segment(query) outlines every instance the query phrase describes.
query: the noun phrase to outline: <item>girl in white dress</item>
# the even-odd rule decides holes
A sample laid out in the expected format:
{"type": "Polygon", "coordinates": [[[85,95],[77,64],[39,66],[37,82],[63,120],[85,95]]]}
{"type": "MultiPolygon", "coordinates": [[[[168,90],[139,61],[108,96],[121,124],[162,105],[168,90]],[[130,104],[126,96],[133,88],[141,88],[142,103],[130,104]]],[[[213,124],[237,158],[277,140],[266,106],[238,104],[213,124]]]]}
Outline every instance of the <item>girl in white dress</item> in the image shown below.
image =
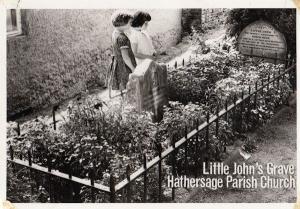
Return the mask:
{"type": "Polygon", "coordinates": [[[131,43],[131,47],[135,56],[137,64],[141,63],[143,60],[148,58],[150,59],[154,59],[156,55],[156,52],[153,46],[151,38],[147,32],[148,24],[151,19],[151,18],[150,14],[145,12],[139,11],[138,11],[133,15],[133,19],[131,23],[132,30],[130,35],[129,36],[130,41],[131,43]]]}

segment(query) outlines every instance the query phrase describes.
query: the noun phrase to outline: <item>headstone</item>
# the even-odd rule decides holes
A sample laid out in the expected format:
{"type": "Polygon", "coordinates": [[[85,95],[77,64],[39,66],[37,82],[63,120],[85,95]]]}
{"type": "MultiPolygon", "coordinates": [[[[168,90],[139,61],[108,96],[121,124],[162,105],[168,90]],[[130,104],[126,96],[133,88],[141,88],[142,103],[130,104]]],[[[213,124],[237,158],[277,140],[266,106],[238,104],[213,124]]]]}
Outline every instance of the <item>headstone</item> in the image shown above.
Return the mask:
{"type": "Polygon", "coordinates": [[[128,83],[127,84],[127,100],[128,104],[132,105],[138,112],[145,111],[152,111],[154,116],[153,119],[155,121],[160,121],[163,116],[163,106],[168,104],[167,95],[167,70],[165,65],[160,65],[149,59],[147,59],[138,65],[132,74],[130,74],[128,83]]]}
{"type": "Polygon", "coordinates": [[[283,34],[278,31],[274,26],[264,21],[260,20],[252,23],[245,27],[239,36],[238,41],[238,50],[243,54],[247,55],[251,55],[261,57],[267,57],[271,59],[265,59],[268,61],[280,63],[285,61],[278,59],[285,59],[287,51],[287,46],[285,38],[283,34]]]}

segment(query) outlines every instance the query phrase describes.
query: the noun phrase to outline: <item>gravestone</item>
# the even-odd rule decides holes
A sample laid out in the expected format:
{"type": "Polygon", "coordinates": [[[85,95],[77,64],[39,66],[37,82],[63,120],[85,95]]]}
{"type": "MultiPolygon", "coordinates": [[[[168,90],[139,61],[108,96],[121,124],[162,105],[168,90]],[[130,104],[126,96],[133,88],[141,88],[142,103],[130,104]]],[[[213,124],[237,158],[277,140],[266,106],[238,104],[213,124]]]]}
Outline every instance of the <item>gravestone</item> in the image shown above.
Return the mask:
{"type": "Polygon", "coordinates": [[[243,29],[238,39],[238,50],[243,54],[247,55],[251,55],[259,57],[266,57],[271,59],[266,59],[266,61],[277,63],[283,63],[284,61],[279,59],[285,59],[287,51],[287,46],[285,38],[283,34],[278,31],[274,26],[264,21],[260,20],[252,23],[243,29]]]}
{"type": "Polygon", "coordinates": [[[127,84],[127,103],[133,106],[138,112],[145,111],[149,111],[153,112],[153,121],[160,121],[163,116],[163,106],[168,104],[167,95],[167,71],[165,65],[160,65],[149,59],[147,59],[138,65],[132,74],[130,74],[128,83],[127,84]]]}

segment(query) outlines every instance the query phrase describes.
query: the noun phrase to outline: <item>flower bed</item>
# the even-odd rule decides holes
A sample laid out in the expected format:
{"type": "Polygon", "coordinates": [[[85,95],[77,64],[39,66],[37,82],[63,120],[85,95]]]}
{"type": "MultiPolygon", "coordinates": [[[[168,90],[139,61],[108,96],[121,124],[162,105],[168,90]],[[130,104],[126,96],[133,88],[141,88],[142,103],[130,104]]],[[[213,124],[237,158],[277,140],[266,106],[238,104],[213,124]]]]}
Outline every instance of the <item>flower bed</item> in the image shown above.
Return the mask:
{"type": "MultiPolygon", "coordinates": [[[[215,56],[214,61],[201,61],[196,58],[187,66],[171,70],[168,79],[170,90],[170,105],[166,107],[163,120],[158,123],[153,123],[148,113],[137,114],[134,110],[121,106],[109,107],[109,111],[104,111],[106,105],[98,98],[87,97],[85,101],[78,101],[71,103],[68,108],[68,115],[62,125],[56,130],[46,122],[50,118],[40,117],[21,125],[22,135],[17,137],[16,128],[16,123],[10,122],[7,129],[8,144],[13,146],[17,156],[21,154],[26,157],[29,149],[33,154],[33,162],[47,167],[47,159],[50,155],[52,162],[52,167],[63,172],[68,172],[69,165],[73,168],[72,175],[84,178],[88,177],[91,168],[95,168],[96,178],[95,182],[109,186],[109,174],[113,173],[117,182],[126,178],[126,168],[129,164],[132,172],[138,169],[142,164],[143,155],[147,156],[148,161],[157,155],[158,144],[162,144],[164,150],[170,145],[170,138],[174,136],[178,138],[184,136],[185,132],[195,128],[196,119],[204,123],[207,112],[215,113],[217,105],[224,107],[226,101],[233,102],[234,95],[240,96],[242,91],[247,92],[250,84],[253,92],[255,81],[267,80],[269,74],[271,78],[284,66],[263,63],[259,64],[240,56],[222,55],[215,56]]],[[[209,160],[221,160],[224,146],[233,142],[238,132],[245,132],[255,127],[255,125],[265,123],[274,113],[276,107],[284,102],[289,94],[291,88],[287,78],[264,89],[264,93],[257,96],[257,106],[254,107],[253,101],[242,111],[250,113],[248,123],[243,122],[240,129],[232,129],[231,123],[233,118],[228,121],[220,119],[219,136],[210,133],[209,147],[204,156],[209,160]]],[[[152,184],[149,193],[151,200],[157,199],[155,169],[149,173],[149,180],[152,184]]],[[[177,173],[185,173],[184,151],[180,151],[177,156],[177,173]]],[[[197,141],[193,141],[188,145],[189,153],[189,159],[197,158],[197,151],[193,148],[197,141]]],[[[81,201],[90,201],[86,190],[83,186],[80,190],[81,201]]],[[[167,159],[163,167],[166,173],[170,172],[169,167],[170,163],[167,159]]],[[[138,190],[132,199],[140,201],[141,194],[138,190]]],[[[192,171],[197,165],[190,163],[188,171],[192,171]]],[[[141,187],[143,181],[137,181],[134,186],[141,187]]],[[[104,201],[103,196],[99,195],[97,198],[104,201]]],[[[209,129],[214,130],[214,124],[209,129]]],[[[201,134],[199,138],[205,138],[201,134]]]]}

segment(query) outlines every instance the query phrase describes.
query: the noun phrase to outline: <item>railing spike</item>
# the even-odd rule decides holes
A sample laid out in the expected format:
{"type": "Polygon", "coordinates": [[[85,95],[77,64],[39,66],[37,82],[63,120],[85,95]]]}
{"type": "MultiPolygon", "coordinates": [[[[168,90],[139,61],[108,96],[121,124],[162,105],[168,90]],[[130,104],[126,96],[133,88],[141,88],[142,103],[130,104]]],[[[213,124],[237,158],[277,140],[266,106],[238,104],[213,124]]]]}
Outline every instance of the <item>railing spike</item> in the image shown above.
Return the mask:
{"type": "Polygon", "coordinates": [[[110,177],[110,202],[113,203],[115,202],[115,179],[113,174],[111,172],[110,177]]]}
{"type": "Polygon", "coordinates": [[[206,119],[207,123],[209,123],[210,115],[209,111],[207,111],[206,119]]]}
{"type": "Polygon", "coordinates": [[[21,134],[20,125],[18,121],[17,124],[17,133],[19,137],[21,134]]]}
{"type": "Polygon", "coordinates": [[[11,144],[9,148],[10,154],[10,159],[13,160],[14,160],[14,152],[13,147],[11,144]]]}
{"type": "Polygon", "coordinates": [[[185,138],[188,139],[188,129],[186,124],[185,127],[185,138]]]}
{"type": "Polygon", "coordinates": [[[147,166],[147,159],[146,154],[143,154],[143,166],[146,170],[147,166]]]}
{"type": "Polygon", "coordinates": [[[129,163],[126,167],[126,177],[129,182],[130,182],[130,169],[131,171],[129,163]]]}
{"type": "Polygon", "coordinates": [[[29,166],[32,166],[32,158],[30,149],[28,149],[28,158],[29,166]]]}

